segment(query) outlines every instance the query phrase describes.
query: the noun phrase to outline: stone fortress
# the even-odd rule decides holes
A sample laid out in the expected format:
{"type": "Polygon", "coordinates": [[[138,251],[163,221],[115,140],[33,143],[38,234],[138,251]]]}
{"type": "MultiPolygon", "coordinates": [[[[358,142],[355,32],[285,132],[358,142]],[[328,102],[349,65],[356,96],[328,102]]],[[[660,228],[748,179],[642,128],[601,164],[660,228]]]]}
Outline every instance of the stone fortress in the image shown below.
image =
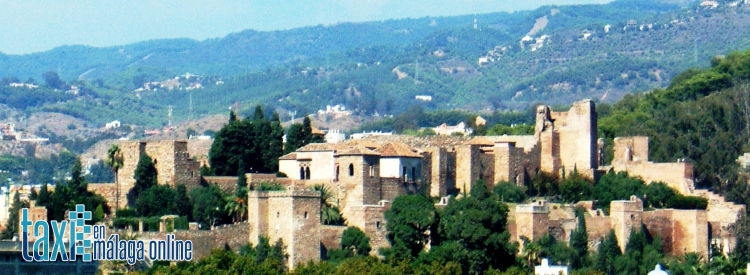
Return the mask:
{"type": "MultiPolygon", "coordinates": [[[[265,219],[250,221],[251,232],[281,231],[290,226],[305,236],[317,235],[323,251],[336,247],[342,230],[316,223],[296,223],[314,210],[302,203],[307,196],[293,193],[321,183],[331,190],[349,226],[360,227],[372,240],[373,251],[386,246],[383,214],[396,196],[424,192],[434,197],[443,197],[469,190],[473,182],[483,178],[491,188],[498,181],[508,181],[527,187],[538,172],[545,172],[560,175],[576,172],[594,179],[609,171],[626,171],[632,176],[641,178],[647,183],[661,181],[682,194],[708,198],[708,210],[658,209],[644,212],[642,201],[633,195],[629,200],[612,201],[609,216],[594,207],[595,202],[578,202],[587,212],[585,219],[591,247],[596,248],[603,237],[613,229],[623,250],[631,231],[644,229],[661,237],[666,251],[673,256],[693,252],[706,256],[712,243],[718,245],[726,252],[733,250],[735,238],[729,228],[745,210],[745,206],[726,202],[723,197],[706,190],[695,190],[692,177],[693,167],[687,162],[655,163],[648,161],[648,137],[621,137],[615,139],[612,165],[603,165],[603,140],[597,139],[596,110],[592,100],[575,102],[568,111],[556,112],[545,106],[537,107],[534,136],[438,137],[381,136],[332,144],[310,144],[280,158],[279,170],[290,177],[275,179],[291,190],[268,198],[268,205],[290,208],[286,212],[295,215],[286,219],[275,219],[269,206],[249,206],[250,215],[268,215],[265,219]]],[[[577,225],[573,205],[550,204],[542,200],[527,204],[516,205],[510,214],[508,227],[514,241],[524,238],[535,240],[546,234],[567,242],[577,225]]],[[[320,259],[319,246],[314,247],[308,256],[295,255],[294,261],[320,259]]],[[[294,237],[277,236],[286,243],[295,243],[294,237]]],[[[269,192],[256,192],[250,196],[265,197],[269,192]]],[[[250,241],[254,242],[257,235],[251,235],[250,241]]]]}
{"type": "MultiPolygon", "coordinates": [[[[623,250],[631,230],[643,228],[662,237],[666,251],[675,256],[694,251],[706,256],[711,243],[719,244],[727,252],[734,247],[734,237],[729,229],[746,206],[726,202],[723,197],[706,190],[695,190],[692,178],[693,165],[685,162],[667,163],[648,162],[648,137],[621,137],[614,140],[614,158],[610,166],[603,166],[603,141],[597,138],[596,111],[593,101],[585,100],[574,103],[569,111],[557,112],[546,106],[537,107],[534,135],[465,137],[445,136],[422,137],[389,135],[334,143],[309,144],[279,158],[279,171],[288,176],[284,177],[268,174],[246,174],[248,185],[272,180],[287,187],[286,191],[250,191],[248,197],[248,235],[241,238],[256,244],[259,236],[269,236],[271,244],[280,238],[287,247],[290,267],[312,260],[321,260],[328,249],[337,248],[345,227],[320,224],[320,195],[308,189],[315,185],[325,185],[333,196],[333,202],[341,211],[348,226],[360,227],[370,238],[374,254],[379,248],[388,246],[384,214],[394,199],[401,195],[422,193],[441,198],[437,206],[446,205],[448,196],[470,191],[472,183],[479,179],[485,180],[490,188],[500,181],[509,181],[526,187],[538,173],[569,174],[575,171],[593,179],[609,171],[624,171],[647,182],[662,181],[682,194],[708,198],[708,210],[658,209],[645,212],[639,198],[612,202],[608,216],[595,207],[595,202],[579,202],[587,211],[585,219],[591,247],[595,248],[602,238],[613,229],[623,250]]],[[[199,177],[200,163],[190,158],[187,141],[131,141],[119,143],[125,162],[118,174],[120,189],[120,208],[134,202],[126,196],[134,184],[133,174],[140,155],[145,153],[152,157],[158,170],[159,184],[186,184],[190,189],[199,186],[202,180],[230,190],[236,184],[236,177],[199,177]]],[[[535,201],[510,208],[508,228],[514,241],[524,238],[535,240],[547,233],[566,242],[577,225],[572,206],[535,201]]],[[[91,190],[103,195],[113,208],[117,200],[115,183],[89,185],[91,190]]],[[[237,236],[225,236],[225,241],[237,236]]]]}

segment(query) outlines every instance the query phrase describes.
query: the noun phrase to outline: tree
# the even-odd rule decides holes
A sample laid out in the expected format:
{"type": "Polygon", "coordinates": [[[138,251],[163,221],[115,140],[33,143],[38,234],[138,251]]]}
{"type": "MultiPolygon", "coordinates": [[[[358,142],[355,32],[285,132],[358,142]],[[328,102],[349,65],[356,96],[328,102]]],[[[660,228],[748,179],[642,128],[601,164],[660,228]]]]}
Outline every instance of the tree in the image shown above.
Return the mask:
{"type": "Polygon", "coordinates": [[[170,214],[176,214],[177,211],[176,206],[176,200],[170,199],[175,197],[174,191],[171,187],[164,185],[154,185],[140,192],[136,199],[135,204],[137,212],[140,216],[145,217],[160,216],[170,214]]]}
{"type": "Polygon", "coordinates": [[[600,270],[605,272],[607,274],[615,274],[615,261],[622,253],[618,241],[614,232],[614,230],[610,230],[610,232],[599,245],[597,261],[595,267],[600,270]]]}
{"type": "Polygon", "coordinates": [[[80,195],[88,192],[88,187],[87,189],[88,184],[83,176],[82,169],[82,165],[79,158],[76,158],[76,161],[71,171],[71,178],[68,182],[68,186],[74,194],[80,195]]]}
{"type": "Polygon", "coordinates": [[[67,88],[67,84],[63,81],[62,81],[57,73],[53,71],[48,71],[42,75],[45,81],[47,86],[50,88],[62,90],[66,90],[67,88]]]}
{"type": "Polygon", "coordinates": [[[106,159],[105,164],[110,168],[114,175],[115,182],[116,188],[116,200],[115,207],[117,211],[120,207],[120,204],[119,204],[121,188],[119,183],[118,176],[119,169],[121,169],[123,165],[123,158],[122,153],[120,149],[116,144],[112,144],[108,150],[106,159]]]}
{"type": "Polygon", "coordinates": [[[386,236],[394,251],[394,255],[398,258],[407,257],[415,257],[422,251],[429,240],[429,236],[428,231],[436,220],[436,215],[433,203],[425,197],[420,195],[399,196],[394,200],[390,209],[385,212],[386,228],[388,232],[386,236]]]}
{"type": "Polygon", "coordinates": [[[39,206],[47,206],[50,200],[50,192],[49,192],[47,183],[44,183],[40,189],[39,193],[36,199],[36,205],[39,206]]]}
{"type": "Polygon", "coordinates": [[[144,153],[140,157],[136,168],[134,172],[134,176],[135,182],[134,186],[131,191],[134,195],[133,197],[137,198],[141,192],[142,192],[157,184],[157,171],[151,157],[144,153]]]}
{"type": "Polygon", "coordinates": [[[186,186],[183,184],[179,184],[176,188],[174,194],[174,201],[176,209],[176,214],[186,217],[190,220],[192,220],[192,208],[193,206],[192,202],[188,196],[186,186]]]}
{"type": "Polygon", "coordinates": [[[574,203],[586,199],[590,197],[591,184],[588,179],[585,178],[581,175],[575,172],[569,176],[564,179],[560,184],[559,188],[559,193],[562,198],[564,202],[574,203]]]}
{"type": "Polygon", "coordinates": [[[98,205],[93,214],[93,219],[96,220],[100,221],[104,219],[104,211],[102,205],[98,205]]]}
{"type": "Polygon", "coordinates": [[[503,202],[507,202],[518,203],[523,202],[527,197],[525,192],[525,188],[516,185],[510,182],[498,182],[493,189],[493,193],[503,202]]]}
{"type": "Polygon", "coordinates": [[[284,149],[284,153],[290,153],[295,151],[299,148],[305,145],[305,136],[302,124],[292,124],[289,128],[286,135],[287,136],[286,143],[284,149]]]}
{"type": "Polygon", "coordinates": [[[371,250],[370,242],[370,238],[366,236],[364,232],[358,228],[349,226],[343,233],[341,240],[341,250],[349,251],[352,255],[365,256],[369,254],[371,250]]]}
{"type": "Polygon", "coordinates": [[[31,190],[29,196],[29,200],[36,200],[36,199],[38,196],[38,194],[35,188],[31,188],[31,190]]]}
{"type": "Polygon", "coordinates": [[[506,268],[514,262],[515,247],[510,244],[510,235],[506,229],[508,208],[495,197],[491,196],[484,181],[478,180],[472,185],[471,196],[451,200],[440,216],[439,233],[442,241],[457,243],[467,251],[469,261],[465,263],[466,271],[470,273],[480,273],[490,268],[502,269],[506,268]]]}
{"type": "Polygon", "coordinates": [[[332,204],[333,195],[325,185],[317,184],[309,188],[310,190],[318,192],[320,194],[321,202],[321,223],[325,225],[344,225],[344,220],[338,208],[332,204]]]}
{"type": "Polygon", "coordinates": [[[235,110],[230,110],[229,121],[228,120],[229,124],[230,124],[236,121],[237,121],[237,117],[235,112],[233,111],[235,110]]]}
{"type": "Polygon", "coordinates": [[[193,201],[193,220],[202,224],[206,229],[225,219],[225,201],[220,189],[215,185],[210,185],[212,186],[193,189],[190,194],[193,201]]]}
{"type": "Polygon", "coordinates": [[[570,240],[570,247],[574,250],[575,254],[571,262],[571,269],[578,269],[583,267],[587,265],[588,259],[587,260],[588,252],[588,236],[586,230],[586,225],[584,216],[582,211],[577,214],[578,224],[576,230],[572,234],[570,240]]]}

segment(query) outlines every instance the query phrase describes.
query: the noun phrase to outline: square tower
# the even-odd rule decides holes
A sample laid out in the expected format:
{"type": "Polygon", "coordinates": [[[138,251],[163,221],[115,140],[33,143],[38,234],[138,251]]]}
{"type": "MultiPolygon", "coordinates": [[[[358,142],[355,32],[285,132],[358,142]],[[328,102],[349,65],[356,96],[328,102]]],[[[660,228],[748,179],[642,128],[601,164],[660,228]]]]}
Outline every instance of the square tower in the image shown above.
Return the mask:
{"type": "Polygon", "coordinates": [[[531,241],[537,240],[549,231],[549,210],[546,202],[542,200],[528,204],[520,204],[516,206],[516,234],[519,240],[522,236],[527,238],[531,241]]]}
{"type": "Polygon", "coordinates": [[[280,239],[286,247],[289,257],[287,265],[291,270],[300,263],[320,260],[320,194],[316,192],[307,190],[288,190],[286,191],[251,191],[248,195],[248,220],[250,228],[249,242],[257,245],[261,236],[268,237],[271,245],[280,239]]]}
{"type": "Polygon", "coordinates": [[[611,225],[615,232],[620,248],[624,253],[631,230],[640,231],[642,223],[643,205],[642,201],[637,196],[631,196],[629,200],[622,200],[612,201],[610,204],[610,213],[611,225]]]}

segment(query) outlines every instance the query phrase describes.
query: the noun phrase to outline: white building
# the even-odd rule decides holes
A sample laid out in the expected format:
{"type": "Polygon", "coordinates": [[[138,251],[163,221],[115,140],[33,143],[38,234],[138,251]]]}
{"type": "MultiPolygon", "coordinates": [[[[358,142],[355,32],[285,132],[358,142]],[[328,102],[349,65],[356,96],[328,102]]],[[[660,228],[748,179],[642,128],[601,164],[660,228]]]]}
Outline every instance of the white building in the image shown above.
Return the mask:
{"type": "Polygon", "coordinates": [[[377,131],[374,131],[370,132],[365,132],[352,134],[350,137],[350,139],[361,139],[372,136],[389,136],[393,134],[392,132],[385,132],[377,131]]]}
{"type": "Polygon", "coordinates": [[[544,258],[542,261],[541,265],[537,266],[535,266],[534,274],[537,275],[568,275],[568,267],[566,266],[550,266],[549,263],[548,259],[544,258]]]}
{"type": "Polygon", "coordinates": [[[342,142],[346,140],[346,137],[344,133],[339,130],[335,129],[329,129],[325,135],[325,139],[326,143],[338,143],[342,142]]]}
{"type": "Polygon", "coordinates": [[[466,127],[465,123],[464,122],[460,122],[460,123],[454,126],[449,126],[445,123],[441,124],[441,125],[434,128],[433,129],[437,136],[438,135],[451,135],[455,133],[459,133],[463,135],[469,135],[474,131],[471,129],[466,127]]]}

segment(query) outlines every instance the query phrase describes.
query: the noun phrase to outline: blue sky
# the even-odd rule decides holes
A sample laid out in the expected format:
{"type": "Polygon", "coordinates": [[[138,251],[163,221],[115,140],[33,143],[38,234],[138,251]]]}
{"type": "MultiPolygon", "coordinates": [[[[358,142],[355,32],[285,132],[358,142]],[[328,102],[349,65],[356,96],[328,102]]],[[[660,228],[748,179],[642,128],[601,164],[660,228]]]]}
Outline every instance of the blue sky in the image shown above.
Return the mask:
{"type": "Polygon", "coordinates": [[[86,45],[99,47],[121,45],[158,38],[191,38],[199,40],[224,36],[230,33],[251,29],[267,31],[288,29],[319,24],[331,24],[339,22],[358,22],[391,19],[457,15],[533,9],[539,6],[553,4],[559,5],[605,3],[610,0],[451,0],[288,0],[265,1],[247,0],[243,1],[163,0],[88,0],[26,0],[22,1],[0,0],[0,52],[7,54],[23,54],[48,50],[61,45],[86,45]]]}

